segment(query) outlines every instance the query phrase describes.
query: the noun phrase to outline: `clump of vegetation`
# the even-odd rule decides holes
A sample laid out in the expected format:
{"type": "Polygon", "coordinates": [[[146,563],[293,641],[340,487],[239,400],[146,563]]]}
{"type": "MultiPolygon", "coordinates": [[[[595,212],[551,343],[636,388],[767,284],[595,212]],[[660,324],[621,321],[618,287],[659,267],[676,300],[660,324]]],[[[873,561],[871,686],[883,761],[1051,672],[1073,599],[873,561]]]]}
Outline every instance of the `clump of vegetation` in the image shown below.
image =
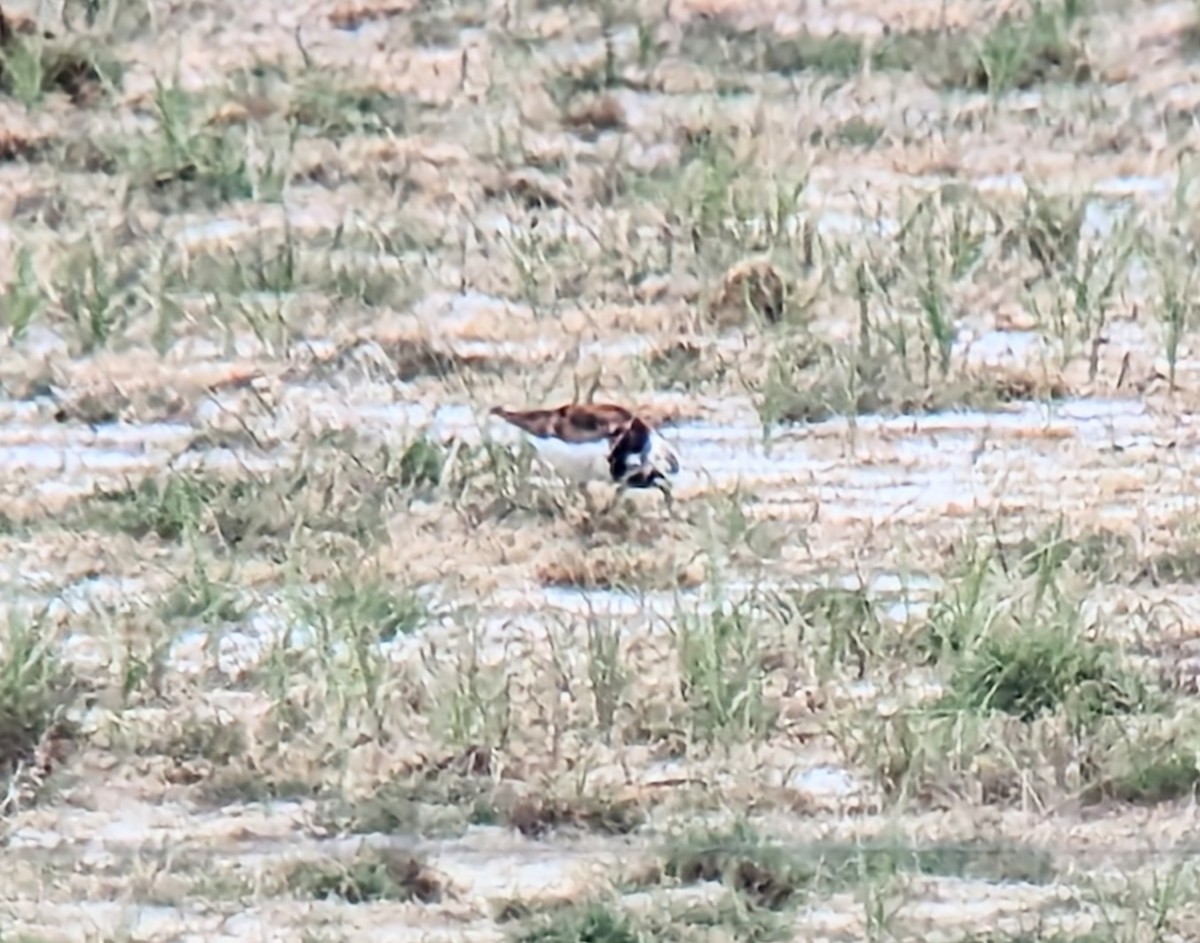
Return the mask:
{"type": "Polygon", "coordinates": [[[1138,745],[1124,756],[1118,757],[1097,769],[1095,781],[1087,785],[1083,792],[1084,801],[1096,802],[1106,800],[1148,805],[1172,801],[1194,795],[1200,783],[1200,766],[1195,749],[1171,741],[1163,742],[1152,739],[1147,743],[1138,745]]]}
{"type": "Polygon", "coordinates": [[[763,837],[742,821],[730,829],[695,833],[676,840],[662,852],[661,876],[687,884],[699,881],[720,881],[751,906],[776,909],[800,902],[810,893],[829,894],[843,889],[881,881],[900,873],[936,875],[1005,881],[1048,883],[1057,872],[1047,853],[1020,844],[954,843],[915,845],[902,841],[870,841],[860,844],[832,841],[785,845],[763,837]]]}
{"type": "Polygon", "coordinates": [[[1070,622],[1041,623],[1034,621],[1008,631],[996,630],[978,643],[956,669],[950,680],[947,704],[970,709],[1002,711],[1027,721],[1062,707],[1082,721],[1112,713],[1132,713],[1150,707],[1154,702],[1148,683],[1123,665],[1113,647],[1087,638],[1070,622]]]}
{"type": "Polygon", "coordinates": [[[199,759],[207,760],[219,766],[227,765],[245,752],[248,739],[243,724],[193,716],[171,725],[158,733],[154,740],[139,745],[138,753],[166,756],[178,763],[199,759]]]}
{"type": "Polygon", "coordinates": [[[467,749],[456,757],[412,775],[386,780],[368,795],[354,801],[337,802],[326,819],[329,826],[355,833],[442,833],[474,823],[507,826],[534,838],[564,828],[577,829],[603,834],[628,834],[645,822],[645,808],[636,800],[599,795],[564,796],[528,791],[500,790],[492,776],[488,751],[467,749]]]}
{"type": "Polygon", "coordinates": [[[872,70],[916,72],[940,88],[962,88],[998,94],[1051,82],[1084,82],[1092,76],[1085,52],[1071,32],[1083,12],[1081,0],[1035,3],[1029,16],[1007,13],[982,30],[940,30],[894,31],[876,40],[839,32],[826,35],[802,33],[782,38],[767,30],[741,30],[719,17],[689,20],[682,39],[682,49],[693,60],[715,63],[741,74],[771,72],[783,74],[820,73],[842,78],[853,76],[869,66],[872,70]]]}
{"type": "Polygon", "coordinates": [[[367,638],[377,641],[391,641],[399,636],[412,634],[427,623],[431,617],[428,605],[413,589],[395,586],[381,576],[341,573],[333,582],[326,594],[312,600],[303,607],[308,621],[317,626],[323,637],[350,639],[367,638]]]}
{"type": "MultiPolygon", "coordinates": [[[[1096,561],[1083,552],[1087,545],[1064,542],[1052,528],[1036,546],[1010,564],[1007,552],[995,546],[976,546],[930,607],[925,621],[909,639],[913,651],[940,675],[940,693],[881,718],[864,718],[864,728],[850,739],[852,751],[874,769],[884,790],[896,798],[964,794],[985,802],[1011,802],[1021,797],[1095,793],[1096,784],[1118,780],[1113,763],[1131,730],[1159,723],[1168,700],[1163,687],[1104,636],[1104,624],[1084,624],[1078,574],[1089,574],[1096,561]]],[[[1165,754],[1147,761],[1147,768],[1160,767],[1165,754]]]]}
{"type": "MultiPolygon", "coordinates": [[[[580,843],[631,850],[646,871],[615,870],[611,897],[519,898],[488,923],[491,900],[467,899],[435,916],[469,921],[463,932],[532,941],[787,940],[844,916],[868,940],[904,936],[922,898],[973,882],[1010,901],[1030,896],[1005,882],[1072,884],[1082,846],[1053,833],[1082,804],[1184,803],[1198,789],[1191,642],[1177,641],[1178,600],[1200,576],[1192,533],[1117,505],[1140,497],[1146,446],[1166,447],[1165,393],[1189,405],[1197,196],[1187,162],[1135,171],[1127,156],[1185,152],[1197,118],[1186,94],[1113,95],[1134,67],[1147,67],[1143,91],[1169,89],[1195,36],[1173,9],[1135,66],[1088,32],[1116,14],[1069,0],[902,11],[882,5],[873,24],[831,3],[825,17],[789,24],[754,6],[707,16],[660,5],[529,0],[496,19],[482,0],[335,2],[291,28],[240,5],[69,0],[60,22],[0,20],[0,145],[7,226],[0,266],[0,384],[7,397],[0,569],[14,585],[13,611],[51,599],[45,618],[0,629],[0,815],[74,787],[105,777],[101,807],[158,784],[229,826],[245,802],[275,827],[340,836],[263,885],[209,855],[128,858],[106,828],[88,850],[86,891],[127,901],[314,899],[318,924],[371,901],[446,902],[447,882],[406,845],[415,836],[463,836],[439,851],[580,843]],[[482,414],[491,403],[548,405],[587,375],[611,398],[706,422],[680,431],[684,466],[673,511],[631,496],[602,509],[534,464],[532,450],[489,442],[482,414]],[[1045,846],[952,831],[997,805],[1042,811],[1045,846]],[[706,817],[750,797],[768,824],[792,810],[834,837],[803,841],[706,817]],[[873,819],[944,807],[938,842],[865,836],[873,819]],[[540,585],[675,596],[674,610],[602,611],[614,593],[538,591],[540,585]],[[745,430],[762,428],[803,459],[759,462],[745,430]],[[388,49],[337,68],[329,54],[383,39],[388,49]],[[396,432],[417,403],[440,414],[430,429],[396,432]],[[185,423],[197,425],[186,453],[168,462],[161,452],[185,423]],[[195,21],[212,32],[208,53],[187,35],[176,74],[178,34],[195,21]],[[680,837],[654,831],[666,814],[704,819],[680,837]],[[926,574],[896,599],[883,587],[908,569],[926,574]],[[80,762],[65,763],[79,719],[90,735],[80,762]],[[126,95],[113,57],[147,74],[126,95]],[[959,542],[992,526],[994,538],[963,559],[959,542]],[[1136,540],[1089,526],[1095,520],[1125,519],[1136,540]],[[1178,653],[1170,691],[1158,690],[1155,669],[1178,653]],[[472,408],[481,427],[441,436],[472,408]],[[1056,456],[1080,465],[1037,480],[1056,456]]],[[[1091,898],[1109,924],[1180,936],[1154,861],[1137,857],[1117,897],[1091,898]]],[[[11,872],[0,910],[80,889],[79,858],[67,848],[11,872]]],[[[999,941],[994,923],[940,929],[999,941]]]]}
{"type": "Polygon", "coordinates": [[[805,591],[794,591],[781,598],[782,611],[787,622],[797,628],[797,644],[809,652],[817,652],[818,669],[824,676],[836,666],[848,662],[854,665],[859,679],[866,675],[869,664],[886,653],[883,643],[883,627],[874,601],[865,591],[835,588],[818,588],[805,591]]]}
{"type": "Polygon", "coordinates": [[[722,882],[753,905],[774,910],[785,906],[804,894],[818,879],[820,862],[805,861],[781,846],[762,838],[746,826],[740,824],[730,831],[694,835],[667,848],[662,865],[663,875],[685,884],[708,881],[722,882]]]}
{"type": "Polygon", "coordinates": [[[619,799],[602,796],[563,797],[540,795],[530,795],[519,798],[504,809],[504,820],[524,835],[536,836],[565,827],[580,828],[603,834],[629,834],[645,822],[645,810],[641,804],[631,799],[619,799]]]}
{"type": "Polygon", "coordinates": [[[348,861],[324,860],[295,862],[288,870],[284,879],[285,889],[296,896],[315,899],[339,898],[350,905],[378,901],[405,901],[414,899],[427,903],[441,901],[445,887],[445,881],[418,857],[399,850],[377,850],[364,848],[348,861]]]}
{"type": "Polygon", "coordinates": [[[1143,564],[1138,575],[1149,580],[1155,585],[1166,583],[1200,583],[1200,547],[1189,541],[1172,549],[1156,554],[1143,564]]]}
{"type": "Polygon", "coordinates": [[[512,936],[514,943],[648,943],[653,937],[630,917],[610,905],[594,903],[580,908],[559,908],[549,914],[544,914],[525,923],[512,936]]]}
{"type": "Polygon", "coordinates": [[[161,540],[174,541],[199,528],[212,501],[223,489],[220,482],[204,477],[178,473],[162,479],[149,478],[122,491],[106,492],[98,495],[95,506],[108,525],[139,540],[152,534],[161,540]]]}
{"type": "Polygon", "coordinates": [[[241,199],[271,202],[280,200],[287,180],[291,140],[267,148],[264,155],[241,129],[223,127],[206,120],[201,99],[176,85],[167,85],[156,79],[154,101],[155,132],[135,139],[109,142],[114,160],[128,168],[133,181],[155,201],[169,200],[171,205],[210,206],[241,199]]]}
{"type": "Polygon", "coordinates": [[[1027,721],[1062,708],[1080,723],[1105,715],[1150,709],[1159,702],[1151,683],[1127,665],[1114,646],[1092,636],[1082,625],[1078,602],[1062,585],[1063,569],[1074,548],[1051,534],[1021,557],[1024,580],[1008,575],[1003,552],[988,548],[967,561],[963,573],[931,608],[928,622],[917,638],[917,645],[927,656],[950,667],[945,704],[948,708],[1003,712],[1027,721]]]}
{"type": "MultiPolygon", "coordinates": [[[[1013,402],[1064,400],[1069,389],[1060,377],[1016,371],[980,369],[942,376],[928,370],[929,359],[924,359],[925,368],[907,360],[894,348],[877,348],[866,353],[861,345],[834,345],[802,339],[778,344],[760,385],[756,404],[766,429],[781,423],[815,423],[839,416],[880,415],[918,415],[957,410],[995,410],[1013,402]]],[[[928,358],[933,349],[926,346],[924,356],[928,358]]]]}
{"type": "Polygon", "coordinates": [[[387,507],[430,485],[431,475],[441,474],[441,454],[422,439],[416,439],[399,452],[384,447],[367,454],[329,447],[329,442],[313,444],[314,455],[305,455],[270,472],[231,480],[201,472],[174,471],[162,477],[148,478],[119,490],[103,491],[80,506],[77,513],[87,521],[140,538],[153,535],[166,542],[178,542],[190,535],[205,535],[224,548],[249,548],[278,543],[302,534],[343,534],[365,547],[384,536],[387,507]]]}
{"type": "Polygon", "coordinates": [[[774,727],[776,717],[765,697],[766,669],[763,664],[761,630],[764,626],[751,598],[727,604],[714,584],[712,588],[714,604],[709,610],[679,611],[674,628],[678,644],[681,694],[688,708],[695,734],[709,740],[726,737],[746,739],[763,737],[774,727]]]}
{"type": "Polygon", "coordinates": [[[600,547],[584,552],[572,552],[544,562],[538,567],[537,576],[546,585],[589,589],[664,590],[694,587],[700,583],[701,571],[662,554],[635,554],[616,547],[600,547]]]}
{"type": "Polygon", "coordinates": [[[362,134],[403,134],[410,121],[411,104],[406,97],[389,95],[377,89],[330,84],[326,79],[314,76],[312,80],[302,85],[287,105],[287,117],[302,127],[308,128],[324,139],[335,139],[362,134]]]}
{"type": "Polygon", "coordinates": [[[1082,12],[1083,0],[1062,0],[1062,2],[1034,2],[1031,16],[1023,18],[1006,14],[989,31],[973,51],[957,61],[951,60],[943,76],[943,84],[950,87],[959,86],[1000,93],[1014,89],[1027,89],[1047,82],[1081,82],[1090,79],[1091,68],[1083,50],[1070,36],[1071,28],[1082,12]]]}
{"type": "MultiPolygon", "coordinates": [[[[52,741],[70,741],[75,733],[75,724],[67,714],[82,692],[75,675],[61,661],[57,653],[58,639],[45,623],[10,613],[0,645],[0,791],[12,796],[13,777],[33,766],[41,767],[35,780],[49,773],[52,761],[57,758],[50,748],[52,741]]],[[[17,782],[18,793],[25,784],[17,782]]],[[[12,811],[5,805],[0,812],[12,811]]]]}
{"type": "Polygon", "coordinates": [[[254,763],[243,761],[215,767],[198,785],[197,798],[201,801],[215,807],[255,803],[320,798],[324,793],[325,785],[320,781],[277,773],[269,769],[260,769],[254,763]]]}
{"type": "Polygon", "coordinates": [[[98,47],[49,39],[38,34],[34,24],[21,24],[21,29],[14,29],[0,12],[0,93],[13,97],[29,108],[37,106],[48,93],[65,93],[75,106],[94,104],[108,88],[119,87],[122,75],[121,64],[98,47]]]}

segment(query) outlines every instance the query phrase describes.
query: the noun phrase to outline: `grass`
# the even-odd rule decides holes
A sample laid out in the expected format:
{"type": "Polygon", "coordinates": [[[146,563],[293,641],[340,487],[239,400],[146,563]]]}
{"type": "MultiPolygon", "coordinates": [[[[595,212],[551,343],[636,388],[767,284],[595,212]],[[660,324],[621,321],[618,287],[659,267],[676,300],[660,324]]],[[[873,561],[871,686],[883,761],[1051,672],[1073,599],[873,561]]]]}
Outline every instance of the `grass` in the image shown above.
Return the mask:
{"type": "Polygon", "coordinates": [[[1036,627],[1005,636],[996,634],[980,645],[950,678],[950,703],[969,709],[1002,711],[1029,721],[1047,711],[1063,707],[1081,719],[1104,713],[1129,713],[1146,706],[1149,699],[1144,683],[1120,667],[1113,652],[1083,638],[1069,626],[1036,627]]]}
{"type": "Polygon", "coordinates": [[[1150,707],[1155,700],[1149,684],[1125,664],[1116,648],[1093,637],[1096,628],[1083,625],[1076,600],[1068,593],[1070,548],[1051,532],[1021,559],[1022,575],[1014,585],[1005,581],[1005,559],[989,549],[970,555],[959,582],[934,604],[928,624],[918,644],[936,660],[952,665],[946,704],[965,709],[1002,711],[1029,721],[1047,711],[1062,709],[1081,722],[1103,714],[1129,712],[1150,707]]]}
{"type": "Polygon", "coordinates": [[[707,59],[722,57],[730,68],[787,75],[818,73],[846,80],[868,67],[878,71],[916,72],[934,87],[988,91],[997,94],[1052,82],[1085,82],[1091,75],[1083,49],[1073,34],[1073,26],[1084,14],[1083,4],[1072,0],[1033,4],[1030,14],[1006,14],[991,23],[981,37],[956,30],[894,31],[873,42],[838,31],[826,37],[803,32],[783,39],[756,31],[739,31],[721,20],[689,24],[683,41],[690,56],[707,59]]]}
{"type": "Polygon", "coordinates": [[[337,4],[294,23],[214,0],[189,8],[98,0],[36,22],[7,7],[0,33],[0,165],[8,199],[0,256],[1,578],[10,588],[0,611],[0,808],[8,831],[4,937],[54,938],[79,900],[153,906],[164,936],[185,934],[178,912],[269,911],[280,935],[322,941],[397,919],[426,933],[550,940],[1021,939],[1179,939],[1195,936],[1187,835],[1197,780],[1193,660],[1195,329],[1191,261],[1197,195],[1185,77],[1194,36],[1179,12],[1071,2],[853,10],[839,1],[799,24],[746,9],[709,17],[617,0],[594,6],[538,0],[489,13],[479,2],[337,4]],[[492,440],[491,405],[550,405],[573,396],[627,402],[672,417],[683,463],[673,506],[542,482],[529,449],[492,440]]]}
{"type": "Polygon", "coordinates": [[[364,632],[377,641],[391,641],[402,635],[413,634],[431,619],[428,606],[414,591],[391,587],[382,577],[354,578],[344,574],[330,587],[328,595],[312,607],[309,617],[318,623],[327,624],[324,630],[334,634],[354,636],[364,632]]]}
{"type": "Polygon", "coordinates": [[[405,901],[415,899],[426,903],[440,901],[444,886],[443,881],[419,859],[403,852],[362,850],[347,862],[320,861],[296,863],[289,868],[284,879],[285,889],[294,895],[320,900],[338,897],[350,905],[381,901],[405,901]]]}
{"type": "Polygon", "coordinates": [[[1166,783],[1160,797],[1187,786],[1176,741],[1151,733],[1179,708],[1156,678],[1138,667],[1131,655],[1106,640],[1103,624],[1083,623],[1072,564],[1094,577],[1098,562],[1052,527],[1043,532],[1015,567],[1009,568],[1006,554],[995,546],[977,545],[963,557],[958,574],[930,605],[925,623],[906,637],[884,639],[894,651],[912,651],[934,668],[941,693],[882,718],[868,718],[866,731],[845,734],[852,750],[872,765],[882,787],[899,803],[941,801],[933,797],[968,790],[979,801],[1003,804],[1031,794],[1046,802],[1049,797],[1119,795],[1152,802],[1157,783],[1166,783]],[[1129,764],[1127,743],[1146,735],[1156,745],[1141,755],[1148,786],[1139,786],[1129,764]]]}
{"type": "Polygon", "coordinates": [[[680,695],[687,706],[693,733],[702,738],[752,739],[767,736],[776,721],[765,695],[766,673],[762,664],[763,636],[753,598],[728,604],[715,586],[710,586],[714,611],[681,611],[674,629],[678,645],[680,695]]]}
{"type": "Polygon", "coordinates": [[[594,904],[575,912],[557,915],[548,919],[543,919],[523,928],[511,938],[518,943],[571,943],[578,940],[590,943],[640,943],[650,938],[647,931],[628,917],[602,904],[594,904]]]}
{"type": "Polygon", "coordinates": [[[380,511],[394,501],[404,500],[441,481],[443,454],[440,447],[418,436],[397,451],[388,446],[362,451],[352,443],[343,448],[323,449],[319,459],[311,462],[300,456],[292,465],[267,474],[232,478],[192,472],[171,472],[162,477],[148,478],[124,488],[100,492],[77,509],[84,522],[142,539],[151,535],[163,542],[184,542],[192,536],[203,536],[216,546],[229,549],[285,543],[295,532],[343,535],[367,548],[380,538],[380,511]]]}
{"type": "Polygon", "coordinates": [[[71,741],[75,725],[68,714],[81,694],[81,684],[57,655],[54,637],[45,622],[9,614],[3,640],[3,653],[0,657],[0,774],[5,792],[2,811],[7,815],[22,805],[22,795],[38,778],[30,779],[31,767],[46,775],[52,767],[53,752],[39,757],[56,740],[71,741]]]}
{"type": "Polygon", "coordinates": [[[0,91],[30,108],[40,106],[48,94],[63,93],[77,106],[96,103],[106,91],[120,85],[122,64],[99,49],[88,45],[46,41],[36,36],[14,35],[0,46],[0,91]]]}
{"type": "Polygon", "coordinates": [[[829,843],[787,845],[759,834],[742,822],[730,831],[682,835],[664,851],[661,867],[663,877],[685,884],[719,881],[753,907],[774,910],[801,904],[812,895],[828,895],[843,889],[879,882],[900,873],[1032,883],[1050,883],[1057,872],[1047,853],[1019,845],[968,844],[913,846],[903,843],[871,842],[860,845],[829,843]]]}
{"type": "Polygon", "coordinates": [[[200,759],[210,761],[218,766],[225,766],[245,752],[247,745],[244,726],[236,722],[230,723],[217,720],[192,717],[184,719],[176,728],[164,732],[156,741],[142,746],[144,752],[165,756],[177,763],[200,759]]]}
{"type": "Polygon", "coordinates": [[[1195,794],[1196,787],[1200,784],[1200,776],[1194,752],[1183,752],[1171,743],[1151,745],[1135,751],[1131,761],[1127,761],[1088,787],[1084,795],[1089,801],[1114,800],[1118,802],[1151,805],[1186,798],[1195,794]]]}
{"type": "Polygon", "coordinates": [[[563,559],[548,561],[539,568],[537,576],[546,585],[587,589],[633,590],[668,590],[676,588],[694,588],[702,579],[696,567],[687,561],[654,555],[636,556],[616,547],[600,547],[581,554],[574,554],[563,559]]]}
{"type": "Polygon", "coordinates": [[[1028,722],[1050,711],[1063,710],[1076,721],[1085,724],[1099,716],[1152,709],[1157,700],[1152,685],[1124,662],[1116,648],[1093,637],[1096,628],[1083,625],[1077,600],[1069,596],[1064,567],[1069,559],[1068,549],[1051,533],[1022,559],[1026,576],[1014,585],[1005,583],[1003,559],[990,550],[971,555],[960,580],[931,609],[931,618],[917,644],[936,660],[951,665],[945,704],[950,709],[1004,712],[1028,722]]]}

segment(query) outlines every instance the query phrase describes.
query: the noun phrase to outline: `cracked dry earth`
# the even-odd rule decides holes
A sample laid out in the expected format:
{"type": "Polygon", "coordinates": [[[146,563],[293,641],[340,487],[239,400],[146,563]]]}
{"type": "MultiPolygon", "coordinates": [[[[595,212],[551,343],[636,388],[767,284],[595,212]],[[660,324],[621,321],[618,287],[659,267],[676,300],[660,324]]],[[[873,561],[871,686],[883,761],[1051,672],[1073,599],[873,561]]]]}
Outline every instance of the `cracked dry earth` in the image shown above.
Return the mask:
{"type": "MultiPolygon", "coordinates": [[[[71,681],[57,724],[22,752],[4,804],[0,936],[3,941],[657,939],[1191,940],[1200,934],[1195,806],[1186,790],[1156,802],[1093,795],[1092,780],[1151,733],[1195,754],[1196,590],[1199,361],[1193,291],[1197,74],[1194,3],[1093,3],[1070,28],[1087,75],[1042,74],[1003,91],[948,86],[915,64],[790,62],[738,52],[747,37],[880,44],[897,34],[961,29],[964,49],[994,28],[1002,11],[982,2],[678,2],[648,7],[534,3],[113,3],[87,28],[81,12],[5,2],[18,42],[101,50],[119,71],[20,101],[8,52],[0,108],[0,281],[7,342],[0,352],[0,544],[9,667],[25,624],[71,681]],[[1052,528],[1112,559],[1068,562],[1063,582],[1082,619],[1170,692],[1171,709],[1110,723],[1104,753],[1058,718],[982,720],[939,741],[924,710],[949,684],[937,666],[877,651],[840,655],[830,626],[767,611],[775,593],[843,589],[870,605],[871,641],[914,633],[957,591],[966,547],[1038,540],[1052,528]],[[488,407],[559,402],[597,380],[600,397],[631,401],[661,422],[684,459],[673,514],[639,494],[602,519],[554,483],[522,482],[514,439],[485,420],[488,407]],[[737,818],[820,871],[832,848],[903,848],[940,862],[816,881],[781,905],[756,883],[666,865],[681,837],[737,818]],[[783,276],[790,312],[781,325],[748,316],[730,273],[762,256],[783,276]],[[752,629],[703,676],[680,646],[741,599],[752,629]],[[539,920],[597,900],[631,916],[624,932],[535,936],[539,920]],[[371,850],[416,862],[392,892],[357,901],[345,882],[371,850]],[[839,368],[873,331],[876,352],[912,346],[874,375],[839,368]],[[938,269],[953,331],[935,338],[926,270],[938,269]],[[799,336],[817,366],[779,375],[779,353],[799,336]],[[319,893],[295,875],[341,863],[339,893],[319,893]],[[1006,393],[990,403],[937,398],[960,382],[1006,393]],[[1067,200],[1070,237],[1039,216],[1042,197],[1067,200]],[[863,400],[918,360],[907,394],[863,400]],[[811,388],[814,401],[786,416],[771,410],[811,388]],[[145,491],[145,480],[211,490],[145,491]],[[967,243],[962,265],[937,253],[967,243]]],[[[39,681],[5,671],[4,711],[34,698],[39,681]]],[[[1005,565],[994,610],[1029,590],[1005,565]]]]}

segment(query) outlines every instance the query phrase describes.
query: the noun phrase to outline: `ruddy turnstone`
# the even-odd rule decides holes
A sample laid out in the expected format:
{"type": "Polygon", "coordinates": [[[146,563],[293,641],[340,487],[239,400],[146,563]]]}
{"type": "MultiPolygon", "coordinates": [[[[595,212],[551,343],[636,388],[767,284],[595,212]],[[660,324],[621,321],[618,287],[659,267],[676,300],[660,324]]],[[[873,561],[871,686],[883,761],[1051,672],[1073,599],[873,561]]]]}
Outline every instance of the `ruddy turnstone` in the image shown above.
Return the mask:
{"type": "Polygon", "coordinates": [[[617,497],[625,489],[659,489],[670,506],[671,499],[671,476],[677,474],[680,466],[677,454],[667,441],[641,418],[622,406],[604,403],[571,403],[550,409],[512,410],[494,406],[491,412],[527,433],[540,458],[567,478],[583,484],[590,480],[607,478],[617,484],[617,497]]]}

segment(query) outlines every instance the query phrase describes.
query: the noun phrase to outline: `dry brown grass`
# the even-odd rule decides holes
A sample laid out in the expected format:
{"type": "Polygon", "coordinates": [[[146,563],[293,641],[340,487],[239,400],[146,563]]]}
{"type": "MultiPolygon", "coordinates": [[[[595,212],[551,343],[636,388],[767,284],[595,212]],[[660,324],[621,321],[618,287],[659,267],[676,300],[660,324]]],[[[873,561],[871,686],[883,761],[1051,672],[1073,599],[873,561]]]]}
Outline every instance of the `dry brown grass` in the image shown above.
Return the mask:
{"type": "Polygon", "coordinates": [[[539,563],[536,570],[537,580],[548,585],[586,589],[637,589],[658,590],[678,588],[695,588],[705,581],[705,568],[702,560],[682,561],[655,551],[638,553],[623,547],[603,547],[590,550],[572,550],[569,555],[539,563]]]}

